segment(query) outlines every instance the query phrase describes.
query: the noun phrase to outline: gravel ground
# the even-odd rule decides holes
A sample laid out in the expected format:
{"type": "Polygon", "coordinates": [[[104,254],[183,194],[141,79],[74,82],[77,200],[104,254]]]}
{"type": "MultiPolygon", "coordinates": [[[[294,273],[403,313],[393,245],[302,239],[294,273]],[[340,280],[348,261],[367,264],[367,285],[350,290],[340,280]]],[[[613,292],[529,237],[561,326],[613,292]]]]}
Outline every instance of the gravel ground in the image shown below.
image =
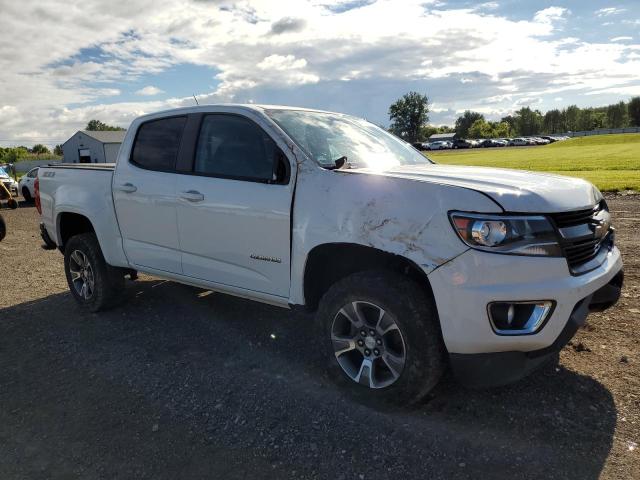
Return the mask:
{"type": "Polygon", "coordinates": [[[262,479],[267,478],[369,479],[404,478],[540,478],[619,479],[640,478],[640,299],[640,259],[635,225],[640,221],[640,196],[610,196],[609,200],[625,262],[626,284],[621,302],[607,313],[591,315],[589,323],[560,354],[560,364],[548,366],[515,385],[491,390],[466,390],[447,378],[430,399],[414,410],[378,411],[353,402],[326,378],[317,338],[313,337],[313,317],[148,277],[128,285],[128,304],[100,315],[80,312],[67,290],[60,253],[40,249],[35,208],[25,205],[16,211],[1,210],[8,224],[8,236],[0,245],[0,263],[4,268],[0,299],[0,479],[29,478],[168,478],[262,479]]]}

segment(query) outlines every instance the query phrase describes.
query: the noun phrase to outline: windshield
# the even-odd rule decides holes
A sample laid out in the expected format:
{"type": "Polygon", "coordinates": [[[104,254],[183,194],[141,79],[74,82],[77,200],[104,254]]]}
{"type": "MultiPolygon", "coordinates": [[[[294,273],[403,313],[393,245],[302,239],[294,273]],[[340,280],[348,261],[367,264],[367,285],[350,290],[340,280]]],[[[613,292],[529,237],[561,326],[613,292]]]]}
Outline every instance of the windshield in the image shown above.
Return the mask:
{"type": "Polygon", "coordinates": [[[322,166],[335,168],[335,161],[346,156],[348,164],[355,168],[372,168],[378,170],[386,170],[401,165],[423,165],[433,163],[416,150],[412,146],[373,124],[361,119],[341,114],[298,110],[266,110],[267,115],[272,119],[312,158],[322,166]]]}
{"type": "Polygon", "coordinates": [[[7,177],[9,176],[6,171],[5,171],[3,167],[0,167],[0,177],[7,177]]]}

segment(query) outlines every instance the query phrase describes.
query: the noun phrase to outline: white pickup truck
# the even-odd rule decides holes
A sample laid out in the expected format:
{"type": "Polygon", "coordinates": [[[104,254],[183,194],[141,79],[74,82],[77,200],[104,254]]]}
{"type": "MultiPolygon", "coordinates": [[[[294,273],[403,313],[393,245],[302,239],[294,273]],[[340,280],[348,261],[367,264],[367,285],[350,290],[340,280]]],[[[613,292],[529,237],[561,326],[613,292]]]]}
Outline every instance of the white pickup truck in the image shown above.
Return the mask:
{"type": "Polygon", "coordinates": [[[80,304],[94,311],[115,305],[124,290],[124,277],[140,271],[175,281],[285,307],[317,310],[318,348],[325,348],[336,379],[357,393],[382,401],[413,402],[434,387],[449,364],[462,383],[478,386],[503,384],[520,378],[561,349],[584,322],[589,311],[606,309],[617,301],[623,281],[622,264],[606,202],[594,185],[579,179],[521,171],[437,165],[410,146],[369,122],[343,114],[287,107],[247,105],[213,105],[173,110],[139,117],[131,124],[114,165],[62,165],[40,168],[36,202],[42,213],[42,236],[61,250],[71,293],[80,304]]]}

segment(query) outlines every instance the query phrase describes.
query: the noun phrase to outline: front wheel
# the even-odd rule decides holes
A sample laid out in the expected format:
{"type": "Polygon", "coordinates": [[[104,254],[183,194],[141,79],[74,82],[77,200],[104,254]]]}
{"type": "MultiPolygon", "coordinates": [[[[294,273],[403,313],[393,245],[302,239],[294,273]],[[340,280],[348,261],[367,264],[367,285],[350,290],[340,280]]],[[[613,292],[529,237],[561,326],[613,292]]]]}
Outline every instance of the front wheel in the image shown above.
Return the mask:
{"type": "Polygon", "coordinates": [[[64,262],[65,272],[70,291],[79,304],[93,312],[107,309],[116,305],[122,299],[124,288],[124,274],[122,270],[108,265],[105,261],[95,234],[91,233],[84,233],[75,236],[68,240],[65,247],[64,262]]]}
{"type": "Polygon", "coordinates": [[[331,287],[322,299],[318,313],[318,321],[325,339],[332,377],[362,400],[377,403],[413,404],[424,397],[438,382],[445,368],[444,349],[437,313],[433,301],[418,284],[404,276],[391,272],[368,271],[354,274],[339,281],[331,287]]]}
{"type": "Polygon", "coordinates": [[[23,187],[22,190],[22,194],[25,201],[25,202],[30,203],[31,203],[33,199],[28,188],[27,187],[23,187]]]}

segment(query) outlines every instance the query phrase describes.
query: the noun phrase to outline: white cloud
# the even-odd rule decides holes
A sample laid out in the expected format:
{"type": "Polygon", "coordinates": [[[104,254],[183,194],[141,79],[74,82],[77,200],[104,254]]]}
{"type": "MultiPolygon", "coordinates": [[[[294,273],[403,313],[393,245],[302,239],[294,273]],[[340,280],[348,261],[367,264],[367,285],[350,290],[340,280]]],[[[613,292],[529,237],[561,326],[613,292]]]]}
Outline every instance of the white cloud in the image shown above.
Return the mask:
{"type": "Polygon", "coordinates": [[[486,2],[481,4],[474,8],[477,10],[494,10],[500,7],[499,3],[494,1],[489,1],[491,2],[486,2]]]}
{"type": "Polygon", "coordinates": [[[610,39],[611,42],[615,42],[628,41],[633,40],[633,37],[627,36],[618,36],[620,37],[615,37],[610,39]]]}
{"type": "MultiPolygon", "coordinates": [[[[58,0],[41,0],[37,2],[3,2],[3,18],[10,19],[0,32],[0,139],[50,138],[53,144],[65,139],[92,118],[126,127],[137,114],[194,103],[192,97],[162,99],[142,98],[137,102],[116,102],[111,98],[121,91],[133,91],[129,85],[152,84],[147,76],[179,72],[182,64],[216,69],[201,79],[202,89],[194,92],[200,102],[245,101],[311,104],[326,108],[345,109],[345,102],[357,100],[383,119],[392,95],[386,85],[397,85],[399,91],[424,87],[442,114],[476,106],[495,112],[505,111],[523,102],[579,94],[611,88],[634,90],[640,65],[634,46],[619,39],[586,41],[573,29],[563,37],[563,29],[578,16],[557,5],[539,10],[528,19],[515,20],[502,15],[492,2],[483,4],[484,11],[419,0],[362,2],[321,0],[278,2],[266,0],[245,0],[235,5],[214,1],[172,0],[112,0],[108,9],[100,0],[86,0],[79,6],[58,0]]],[[[150,85],[135,92],[139,95],[162,93],[150,85]]],[[[172,96],[172,89],[162,82],[166,94],[172,96]]]]}
{"type": "Polygon", "coordinates": [[[261,62],[257,64],[257,68],[265,70],[290,70],[303,68],[307,65],[307,61],[304,59],[298,59],[293,55],[286,55],[286,56],[274,54],[264,58],[261,62]]]}
{"type": "Polygon", "coordinates": [[[613,7],[605,7],[607,8],[602,8],[598,10],[596,10],[595,14],[600,17],[615,15],[625,12],[626,10],[625,8],[613,7]]]}
{"type": "Polygon", "coordinates": [[[552,6],[536,12],[534,16],[534,21],[540,23],[551,24],[556,21],[561,20],[571,12],[567,8],[552,6]]]}
{"type": "Polygon", "coordinates": [[[614,86],[605,88],[598,90],[593,90],[586,93],[586,95],[614,94],[624,96],[636,96],[640,95],[640,84],[636,85],[624,86],[614,86]]]}
{"type": "Polygon", "coordinates": [[[140,89],[135,92],[137,95],[148,96],[152,96],[157,95],[161,93],[164,93],[164,91],[157,87],[149,85],[150,86],[145,86],[144,88],[140,89]]]}

